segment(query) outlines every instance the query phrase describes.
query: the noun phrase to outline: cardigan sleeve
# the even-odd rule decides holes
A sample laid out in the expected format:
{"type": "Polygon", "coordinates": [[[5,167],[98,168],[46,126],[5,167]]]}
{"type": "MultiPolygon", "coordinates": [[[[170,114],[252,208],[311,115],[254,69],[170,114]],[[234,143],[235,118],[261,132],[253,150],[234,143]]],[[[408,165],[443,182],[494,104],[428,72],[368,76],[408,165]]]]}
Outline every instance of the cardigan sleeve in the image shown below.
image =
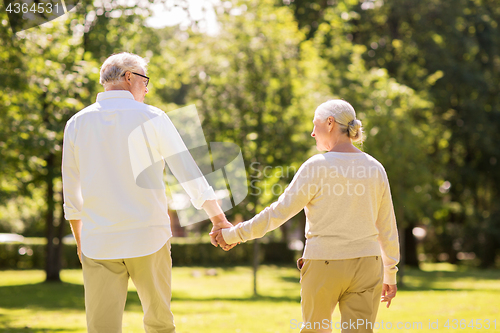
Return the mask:
{"type": "Polygon", "coordinates": [[[376,222],[376,226],[379,232],[378,241],[380,245],[384,267],[384,283],[389,284],[396,284],[396,274],[399,269],[395,266],[398,264],[400,256],[399,249],[399,242],[396,221],[392,199],[389,183],[384,171],[384,183],[383,192],[376,222]]]}
{"type": "Polygon", "coordinates": [[[278,200],[262,211],[249,221],[243,222],[231,228],[223,229],[222,233],[225,241],[229,244],[246,241],[262,237],[269,231],[276,229],[298,213],[306,206],[320,189],[316,175],[311,170],[311,163],[305,162],[299,169],[292,181],[278,200]]]}

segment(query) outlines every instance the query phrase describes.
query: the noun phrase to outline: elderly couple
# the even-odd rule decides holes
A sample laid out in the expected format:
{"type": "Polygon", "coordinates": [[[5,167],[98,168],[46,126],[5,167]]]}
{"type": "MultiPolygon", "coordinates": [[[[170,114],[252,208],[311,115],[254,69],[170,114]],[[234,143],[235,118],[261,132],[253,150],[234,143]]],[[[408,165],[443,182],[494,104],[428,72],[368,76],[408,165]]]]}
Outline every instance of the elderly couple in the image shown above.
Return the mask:
{"type": "MultiPolygon", "coordinates": [[[[279,199],[250,220],[234,226],[228,222],[216,199],[214,192],[202,175],[191,156],[184,155],[181,166],[166,158],[187,150],[184,143],[166,114],[157,108],[143,103],[149,79],[146,75],[146,60],[134,54],[122,53],[110,56],[101,66],[100,79],[105,91],[98,94],[96,103],[75,114],[67,123],[64,134],[62,173],[63,177],[65,218],[70,221],[83,269],[88,332],[112,333],[121,331],[129,276],[135,284],[144,312],[144,327],[146,332],[176,332],[171,307],[171,280],[170,229],[165,188],[149,189],[136,185],[130,159],[128,139],[130,132],[155,118],[154,135],[147,134],[148,151],[163,156],[162,165],[156,170],[161,180],[165,160],[175,176],[188,172],[194,173],[183,186],[195,207],[206,211],[214,225],[211,234],[212,243],[228,251],[238,243],[264,236],[269,231],[277,228],[305,208],[307,219],[305,233],[307,240],[303,255],[299,261],[303,323],[300,332],[332,332],[331,317],[338,302],[340,310],[342,332],[372,332],[380,302],[387,302],[387,308],[396,294],[396,276],[399,251],[397,228],[388,180],[383,166],[372,157],[356,148],[351,142],[362,139],[361,125],[351,104],[341,100],[330,100],[320,105],[315,112],[311,136],[315,139],[318,150],[327,152],[313,156],[304,163],[279,199]],[[334,167],[347,172],[328,173],[334,167]]],[[[283,322],[283,331],[289,329],[288,323],[283,322]]]]}

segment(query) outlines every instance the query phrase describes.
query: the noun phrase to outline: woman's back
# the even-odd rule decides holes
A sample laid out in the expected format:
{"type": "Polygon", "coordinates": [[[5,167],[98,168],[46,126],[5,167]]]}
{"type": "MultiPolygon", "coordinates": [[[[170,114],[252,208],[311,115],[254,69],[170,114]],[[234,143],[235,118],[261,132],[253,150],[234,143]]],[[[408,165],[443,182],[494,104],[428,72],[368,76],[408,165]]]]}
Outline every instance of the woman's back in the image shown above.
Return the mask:
{"type": "MultiPolygon", "coordinates": [[[[388,227],[396,223],[394,215],[387,176],[383,167],[376,159],[365,153],[348,153],[331,152],[323,154],[316,155],[304,163],[294,180],[298,182],[296,188],[303,188],[303,192],[307,190],[310,196],[314,192],[305,208],[307,218],[306,227],[307,244],[304,253],[304,258],[313,259],[346,259],[372,255],[380,255],[380,246],[378,240],[379,232],[390,232],[395,229],[388,227]]],[[[391,238],[397,235],[386,235],[391,238]]]]}

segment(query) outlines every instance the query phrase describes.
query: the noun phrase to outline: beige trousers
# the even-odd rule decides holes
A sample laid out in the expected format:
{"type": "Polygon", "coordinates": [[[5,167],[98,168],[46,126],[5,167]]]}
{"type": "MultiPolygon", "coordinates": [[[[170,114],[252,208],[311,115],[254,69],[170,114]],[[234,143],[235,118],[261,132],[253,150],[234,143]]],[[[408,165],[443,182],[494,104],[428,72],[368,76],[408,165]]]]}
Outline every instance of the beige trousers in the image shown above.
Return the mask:
{"type": "Polygon", "coordinates": [[[301,265],[301,301],[303,321],[301,333],[320,332],[332,332],[332,329],[341,329],[343,333],[364,332],[372,332],[381,298],[383,275],[383,264],[380,256],[371,256],[352,259],[338,260],[319,260],[299,259],[299,268],[301,265]],[[341,323],[332,323],[332,314],[338,302],[341,315],[341,323]]]}
{"type": "Polygon", "coordinates": [[[82,255],[82,260],[85,294],[85,302],[88,332],[93,333],[117,333],[122,332],[122,318],[127,297],[128,279],[130,275],[137,289],[144,313],[144,328],[147,333],[175,333],[175,327],[172,313],[170,309],[171,293],[171,275],[172,263],[170,253],[170,240],[160,250],[153,254],[136,258],[112,260],[97,260],[88,258],[82,255]]]}

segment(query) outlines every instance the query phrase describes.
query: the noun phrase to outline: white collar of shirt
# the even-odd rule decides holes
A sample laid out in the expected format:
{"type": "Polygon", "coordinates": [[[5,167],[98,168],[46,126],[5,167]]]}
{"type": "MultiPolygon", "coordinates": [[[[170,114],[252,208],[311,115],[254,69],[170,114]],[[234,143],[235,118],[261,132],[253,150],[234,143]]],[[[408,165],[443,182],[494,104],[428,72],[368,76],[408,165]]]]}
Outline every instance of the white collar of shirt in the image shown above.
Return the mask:
{"type": "Polygon", "coordinates": [[[130,99],[134,100],[134,97],[130,91],[124,90],[110,90],[112,91],[107,91],[99,93],[98,93],[96,101],[99,102],[107,99],[120,98],[130,99]]]}

